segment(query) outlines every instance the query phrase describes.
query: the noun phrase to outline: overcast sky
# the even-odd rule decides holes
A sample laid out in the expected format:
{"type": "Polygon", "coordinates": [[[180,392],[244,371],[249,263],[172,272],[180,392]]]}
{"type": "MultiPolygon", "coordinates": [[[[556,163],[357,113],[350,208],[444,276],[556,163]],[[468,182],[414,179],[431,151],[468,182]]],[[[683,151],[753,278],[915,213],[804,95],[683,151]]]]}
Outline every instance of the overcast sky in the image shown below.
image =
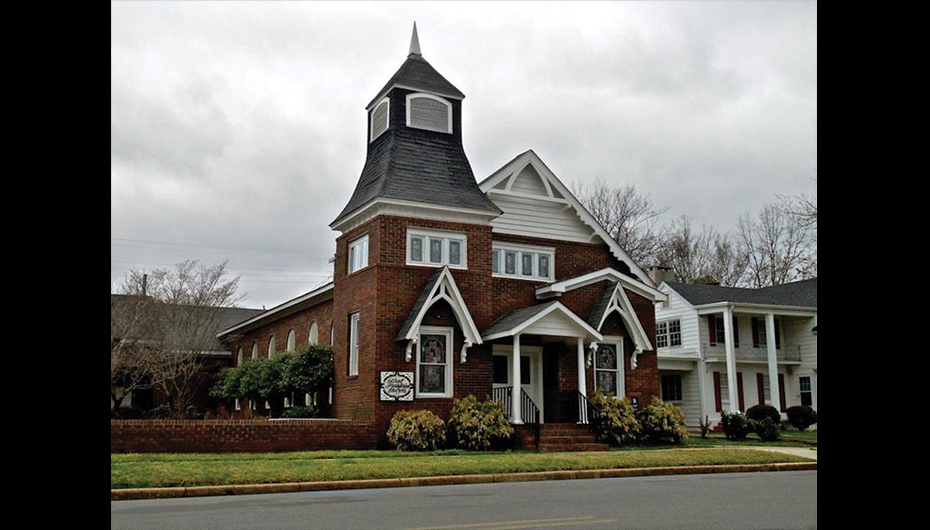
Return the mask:
{"type": "Polygon", "coordinates": [[[245,307],[272,307],[312,289],[331,277],[336,234],[327,227],[350,198],[366,159],[366,106],[407,57],[412,25],[416,20],[423,57],[466,96],[463,105],[463,142],[478,182],[525,150],[533,149],[566,185],[599,178],[622,185],[630,182],[659,207],[668,207],[663,223],[686,214],[723,232],[732,231],[741,212],[756,211],[779,195],[816,194],[817,142],[817,4],[812,2],[411,2],[115,2],[111,4],[111,292],[130,269],[165,268],[189,258],[211,265],[229,259],[228,270],[240,277],[245,307]]]}

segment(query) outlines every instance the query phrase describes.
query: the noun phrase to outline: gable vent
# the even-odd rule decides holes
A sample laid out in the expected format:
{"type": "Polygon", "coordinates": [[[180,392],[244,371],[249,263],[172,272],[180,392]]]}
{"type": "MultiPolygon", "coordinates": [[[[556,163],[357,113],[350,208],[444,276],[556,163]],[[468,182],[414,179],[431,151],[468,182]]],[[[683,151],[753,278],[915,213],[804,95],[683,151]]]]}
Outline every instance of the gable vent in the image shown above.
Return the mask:
{"type": "Polygon", "coordinates": [[[386,97],[372,112],[371,117],[371,130],[370,141],[372,141],[382,134],[388,128],[388,119],[389,101],[386,97]]]}
{"type": "Polygon", "coordinates": [[[451,103],[441,98],[426,94],[409,94],[407,98],[407,126],[417,128],[446,133],[452,133],[451,120],[451,103]]]}

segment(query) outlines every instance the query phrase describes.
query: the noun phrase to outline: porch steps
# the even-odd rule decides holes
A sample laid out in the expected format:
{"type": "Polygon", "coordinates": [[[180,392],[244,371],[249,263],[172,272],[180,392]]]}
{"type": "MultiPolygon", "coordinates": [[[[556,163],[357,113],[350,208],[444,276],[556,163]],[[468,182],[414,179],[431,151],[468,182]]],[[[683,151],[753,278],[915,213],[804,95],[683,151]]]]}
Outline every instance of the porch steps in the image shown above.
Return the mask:
{"type": "MultiPolygon", "coordinates": [[[[580,425],[573,423],[548,423],[540,425],[540,435],[539,452],[595,451],[605,451],[609,448],[608,444],[598,442],[594,434],[589,431],[586,425],[580,425]]],[[[515,430],[516,444],[519,449],[531,450],[535,449],[533,427],[526,425],[516,425],[515,430]]]]}

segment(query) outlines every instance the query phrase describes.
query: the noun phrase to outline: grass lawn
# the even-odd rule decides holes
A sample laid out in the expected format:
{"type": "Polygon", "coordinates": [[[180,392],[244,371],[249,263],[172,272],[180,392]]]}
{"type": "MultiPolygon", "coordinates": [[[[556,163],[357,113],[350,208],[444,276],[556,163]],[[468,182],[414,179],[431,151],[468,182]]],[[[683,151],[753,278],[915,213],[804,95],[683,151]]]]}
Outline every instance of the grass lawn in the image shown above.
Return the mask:
{"type": "Polygon", "coordinates": [[[706,449],[698,451],[682,448],[675,450],[642,449],[633,451],[562,453],[508,452],[477,453],[454,450],[428,453],[404,453],[393,451],[325,451],[274,453],[188,454],[111,454],[111,489],[153,487],[221,485],[351,480],[358,479],[393,478],[545,471],[734,464],[759,464],[779,462],[800,462],[806,459],[790,455],[748,450],[706,449]]]}

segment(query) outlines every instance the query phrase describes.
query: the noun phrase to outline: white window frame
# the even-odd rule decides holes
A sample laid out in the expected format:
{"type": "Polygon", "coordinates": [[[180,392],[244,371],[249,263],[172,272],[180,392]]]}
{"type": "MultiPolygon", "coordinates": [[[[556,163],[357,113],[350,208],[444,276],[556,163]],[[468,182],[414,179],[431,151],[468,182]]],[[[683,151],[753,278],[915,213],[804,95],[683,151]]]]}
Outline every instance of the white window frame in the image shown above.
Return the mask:
{"type": "Polygon", "coordinates": [[[492,264],[494,259],[493,254],[498,253],[498,272],[492,272],[492,276],[496,277],[541,282],[554,282],[555,248],[542,246],[529,245],[492,241],[492,264]],[[524,254],[532,254],[532,275],[523,275],[523,258],[524,254]],[[548,276],[540,276],[539,271],[539,259],[540,255],[548,257],[549,265],[548,276]],[[509,274],[506,270],[506,257],[507,253],[515,253],[514,272],[509,274]]]}
{"type": "Polygon", "coordinates": [[[350,313],[350,331],[348,376],[353,377],[358,376],[359,354],[359,312],[350,313]]]}
{"type": "Polygon", "coordinates": [[[382,134],[387,131],[390,126],[390,102],[389,98],[385,97],[374,106],[370,112],[370,144],[382,134]],[[374,114],[382,104],[386,104],[385,115],[386,120],[385,123],[385,128],[377,134],[374,133],[374,114]]]}
{"type": "Polygon", "coordinates": [[[432,230],[412,227],[407,229],[406,246],[406,264],[412,266],[439,267],[448,265],[450,269],[468,270],[467,233],[450,231],[432,230]],[[458,241],[461,247],[459,264],[449,263],[450,254],[449,249],[451,241],[458,241]],[[441,240],[441,250],[442,254],[438,262],[431,261],[430,253],[431,241],[441,240]],[[412,240],[416,238],[422,239],[421,254],[421,260],[416,262],[413,258],[412,240]]]}
{"type": "Polygon", "coordinates": [[[598,380],[597,373],[598,371],[616,372],[617,381],[615,398],[620,399],[626,397],[625,388],[625,369],[624,342],[623,337],[615,336],[605,336],[603,341],[600,341],[598,344],[614,345],[617,353],[617,367],[615,370],[597,368],[597,353],[595,350],[593,362],[595,390],[598,390],[597,385],[598,380]]]}
{"type": "Polygon", "coordinates": [[[416,397],[429,398],[451,398],[453,395],[453,368],[454,364],[452,360],[454,356],[454,328],[450,327],[421,326],[419,330],[419,334],[417,338],[415,390],[416,397]],[[421,359],[422,335],[445,335],[447,343],[446,347],[445,372],[445,392],[441,393],[426,393],[420,391],[420,375],[421,359]]]}
{"type": "Polygon", "coordinates": [[[452,116],[452,106],[451,102],[443,98],[431,94],[423,93],[412,93],[407,95],[405,100],[406,122],[407,127],[444,133],[451,134],[453,129],[452,116]],[[445,105],[447,110],[447,129],[445,130],[439,128],[429,127],[417,125],[413,125],[411,121],[411,100],[419,98],[432,99],[445,105]]]}
{"type": "Polygon", "coordinates": [[[682,346],[681,335],[681,323],[680,319],[672,319],[668,320],[657,322],[656,327],[656,338],[657,348],[673,348],[682,346]],[[677,331],[672,331],[672,323],[677,323],[678,329],[677,331]],[[674,343],[675,336],[677,336],[677,344],[674,343]]]}
{"type": "Polygon", "coordinates": [[[349,242],[347,252],[348,274],[351,274],[367,267],[369,262],[368,235],[367,233],[349,242]]]}

